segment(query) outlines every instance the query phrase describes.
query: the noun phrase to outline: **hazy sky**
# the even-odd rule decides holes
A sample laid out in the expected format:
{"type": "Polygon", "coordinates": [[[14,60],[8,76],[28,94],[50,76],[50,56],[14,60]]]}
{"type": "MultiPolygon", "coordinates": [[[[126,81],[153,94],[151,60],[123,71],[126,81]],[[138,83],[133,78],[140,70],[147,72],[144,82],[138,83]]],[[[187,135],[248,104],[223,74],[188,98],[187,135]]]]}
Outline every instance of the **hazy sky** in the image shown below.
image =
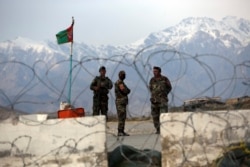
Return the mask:
{"type": "Polygon", "coordinates": [[[120,45],[132,43],[148,35],[152,32],[156,32],[175,25],[185,18],[190,17],[210,17],[219,20],[226,16],[235,16],[244,18],[250,20],[250,0],[0,0],[0,19],[1,25],[0,42],[6,40],[13,39],[19,36],[41,41],[46,40],[56,40],[55,35],[58,32],[65,29],[71,25],[73,15],[75,19],[74,34],[74,41],[89,44],[97,45],[101,44],[120,45]]]}

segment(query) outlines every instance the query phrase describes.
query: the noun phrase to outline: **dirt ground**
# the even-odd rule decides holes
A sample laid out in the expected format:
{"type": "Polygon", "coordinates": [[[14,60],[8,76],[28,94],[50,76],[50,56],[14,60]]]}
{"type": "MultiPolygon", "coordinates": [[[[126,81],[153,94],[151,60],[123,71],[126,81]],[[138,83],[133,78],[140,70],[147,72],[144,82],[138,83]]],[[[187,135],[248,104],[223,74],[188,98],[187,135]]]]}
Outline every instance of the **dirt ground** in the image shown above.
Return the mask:
{"type": "MultiPolygon", "coordinates": [[[[135,135],[150,134],[155,133],[155,131],[152,120],[144,120],[142,121],[126,121],[125,126],[125,132],[130,134],[131,135],[135,135]]],[[[117,133],[117,129],[118,123],[117,121],[113,121],[111,122],[107,122],[107,133],[114,134],[116,135],[117,133]]]]}
{"type": "Polygon", "coordinates": [[[160,135],[156,134],[155,135],[155,130],[153,125],[152,120],[145,120],[143,121],[127,121],[125,127],[125,132],[130,134],[130,136],[120,137],[117,136],[117,127],[118,123],[116,122],[107,122],[107,147],[108,151],[112,151],[113,150],[117,147],[121,145],[128,145],[136,148],[141,150],[148,149],[156,150],[161,152],[161,142],[160,135]]]}

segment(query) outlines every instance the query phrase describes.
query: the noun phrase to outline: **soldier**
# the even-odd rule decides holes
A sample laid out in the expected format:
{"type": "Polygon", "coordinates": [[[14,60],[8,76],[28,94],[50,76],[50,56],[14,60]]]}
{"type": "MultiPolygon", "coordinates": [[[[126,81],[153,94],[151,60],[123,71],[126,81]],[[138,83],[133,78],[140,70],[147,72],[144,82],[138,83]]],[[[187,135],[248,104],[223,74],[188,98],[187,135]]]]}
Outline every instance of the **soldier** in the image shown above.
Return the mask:
{"type": "Polygon", "coordinates": [[[168,111],[168,95],[172,88],[171,84],[169,80],[166,76],[161,75],[161,68],[159,67],[153,67],[153,71],[154,77],[152,77],[149,83],[149,87],[151,94],[151,99],[150,97],[151,105],[151,112],[153,119],[154,126],[156,129],[156,134],[160,134],[160,122],[159,118],[161,113],[167,113],[168,111]]]}
{"type": "Polygon", "coordinates": [[[106,74],[106,68],[103,66],[99,68],[99,70],[100,76],[96,76],[93,80],[90,86],[90,89],[93,90],[94,95],[93,98],[93,115],[100,115],[100,111],[101,111],[101,115],[105,115],[106,116],[106,120],[108,120],[108,114],[107,116],[108,106],[108,98],[109,100],[108,94],[110,89],[112,89],[113,85],[112,81],[107,77],[105,76],[106,74]]]}
{"type": "Polygon", "coordinates": [[[128,94],[130,93],[130,89],[125,85],[124,80],[126,77],[126,75],[124,71],[120,71],[118,75],[119,79],[116,81],[115,86],[115,90],[116,102],[115,100],[117,112],[118,118],[118,136],[128,136],[130,135],[124,132],[126,116],[126,109],[128,102],[128,94]]]}

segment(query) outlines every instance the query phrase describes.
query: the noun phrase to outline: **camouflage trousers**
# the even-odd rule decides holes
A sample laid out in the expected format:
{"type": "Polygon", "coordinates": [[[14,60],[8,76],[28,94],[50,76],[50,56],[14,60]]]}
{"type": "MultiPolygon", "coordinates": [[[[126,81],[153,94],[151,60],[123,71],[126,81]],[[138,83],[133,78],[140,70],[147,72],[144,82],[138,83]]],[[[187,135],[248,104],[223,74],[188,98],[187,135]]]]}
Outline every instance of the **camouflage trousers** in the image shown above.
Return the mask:
{"type": "Polygon", "coordinates": [[[163,113],[167,113],[168,111],[168,102],[163,102],[165,103],[151,103],[151,113],[153,120],[154,126],[156,129],[157,130],[161,129],[160,128],[160,114],[163,113]]]}
{"type": "Polygon", "coordinates": [[[123,131],[125,127],[126,114],[126,110],[127,104],[121,103],[120,103],[116,101],[116,106],[118,118],[118,129],[119,131],[123,131]]]}
{"type": "Polygon", "coordinates": [[[108,99],[109,99],[107,95],[98,97],[94,96],[93,99],[93,108],[92,106],[93,112],[93,116],[96,115],[105,115],[107,120],[108,118],[108,114],[107,116],[108,108],[108,99]]]}

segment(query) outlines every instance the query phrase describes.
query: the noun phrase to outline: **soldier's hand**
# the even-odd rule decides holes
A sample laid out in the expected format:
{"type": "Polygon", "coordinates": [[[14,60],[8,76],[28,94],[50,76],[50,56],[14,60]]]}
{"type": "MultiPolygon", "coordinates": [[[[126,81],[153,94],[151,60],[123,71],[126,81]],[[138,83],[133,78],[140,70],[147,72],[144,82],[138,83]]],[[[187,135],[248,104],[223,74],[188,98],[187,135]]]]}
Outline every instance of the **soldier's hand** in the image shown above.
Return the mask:
{"type": "Polygon", "coordinates": [[[105,83],[103,82],[101,82],[100,85],[100,87],[105,87],[105,83]]]}
{"type": "Polygon", "coordinates": [[[119,87],[119,88],[122,92],[125,88],[123,84],[120,84],[119,87]]]}
{"type": "Polygon", "coordinates": [[[99,86],[95,86],[94,89],[96,91],[100,90],[99,89],[99,86]]]}

